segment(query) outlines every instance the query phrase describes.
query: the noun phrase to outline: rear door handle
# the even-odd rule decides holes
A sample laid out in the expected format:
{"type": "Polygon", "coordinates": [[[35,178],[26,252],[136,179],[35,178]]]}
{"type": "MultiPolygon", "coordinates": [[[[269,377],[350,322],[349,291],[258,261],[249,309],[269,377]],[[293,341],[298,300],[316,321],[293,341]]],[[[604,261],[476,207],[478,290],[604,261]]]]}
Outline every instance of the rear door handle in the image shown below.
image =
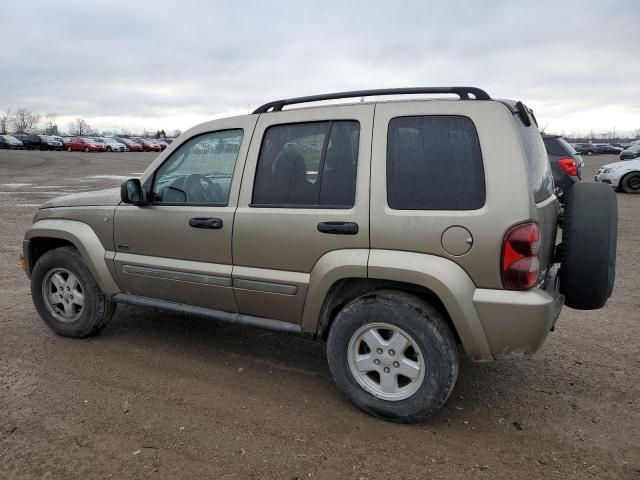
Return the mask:
{"type": "Polygon", "coordinates": [[[347,235],[354,235],[358,233],[358,224],[353,222],[322,222],[317,225],[318,231],[322,233],[334,234],[347,235]]]}
{"type": "Polygon", "coordinates": [[[209,229],[221,229],[223,225],[222,219],[218,218],[207,218],[197,217],[189,219],[189,226],[196,228],[209,229]]]}

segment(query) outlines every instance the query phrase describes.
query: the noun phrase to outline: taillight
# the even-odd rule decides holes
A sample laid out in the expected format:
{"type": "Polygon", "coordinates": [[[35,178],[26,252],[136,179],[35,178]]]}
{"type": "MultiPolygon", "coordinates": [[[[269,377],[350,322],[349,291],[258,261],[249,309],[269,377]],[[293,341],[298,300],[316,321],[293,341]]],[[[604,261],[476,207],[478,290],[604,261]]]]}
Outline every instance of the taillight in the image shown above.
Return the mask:
{"type": "Polygon", "coordinates": [[[572,158],[562,158],[558,160],[558,163],[564,171],[568,174],[572,176],[578,176],[578,169],[576,161],[572,158]]]}
{"type": "Polygon", "coordinates": [[[540,239],[540,233],[538,225],[532,221],[514,226],[505,235],[502,246],[501,263],[501,275],[503,287],[509,290],[526,290],[532,288],[537,282],[540,268],[539,261],[540,239]]]}

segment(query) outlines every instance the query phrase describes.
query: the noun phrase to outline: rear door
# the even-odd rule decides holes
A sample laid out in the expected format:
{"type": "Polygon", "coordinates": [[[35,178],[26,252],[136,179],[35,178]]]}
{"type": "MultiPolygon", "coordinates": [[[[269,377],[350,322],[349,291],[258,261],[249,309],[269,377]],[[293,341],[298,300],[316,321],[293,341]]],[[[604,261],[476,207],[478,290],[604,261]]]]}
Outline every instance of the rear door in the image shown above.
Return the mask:
{"type": "Polygon", "coordinates": [[[323,255],[334,250],[369,248],[369,198],[370,150],[374,105],[354,105],[295,110],[262,114],[257,124],[247,160],[234,227],[233,244],[234,269],[233,282],[239,313],[299,323],[312,269],[323,255]]]}

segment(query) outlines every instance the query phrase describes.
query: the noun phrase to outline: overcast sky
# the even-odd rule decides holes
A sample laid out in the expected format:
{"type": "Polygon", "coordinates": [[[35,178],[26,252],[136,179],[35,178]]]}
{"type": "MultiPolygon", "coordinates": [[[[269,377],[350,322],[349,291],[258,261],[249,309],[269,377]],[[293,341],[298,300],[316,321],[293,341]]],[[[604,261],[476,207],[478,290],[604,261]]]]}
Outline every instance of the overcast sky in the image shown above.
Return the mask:
{"type": "Polygon", "coordinates": [[[71,119],[80,116],[99,129],[185,129],[205,120],[236,113],[244,113],[267,101],[285,97],[354,89],[412,86],[474,85],[485,89],[491,96],[521,99],[535,110],[539,123],[550,131],[631,130],[640,129],[640,0],[577,1],[368,1],[364,2],[245,1],[221,2],[184,0],[172,2],[24,0],[3,2],[0,11],[0,109],[22,106],[44,113],[56,112],[63,130],[71,119]]]}

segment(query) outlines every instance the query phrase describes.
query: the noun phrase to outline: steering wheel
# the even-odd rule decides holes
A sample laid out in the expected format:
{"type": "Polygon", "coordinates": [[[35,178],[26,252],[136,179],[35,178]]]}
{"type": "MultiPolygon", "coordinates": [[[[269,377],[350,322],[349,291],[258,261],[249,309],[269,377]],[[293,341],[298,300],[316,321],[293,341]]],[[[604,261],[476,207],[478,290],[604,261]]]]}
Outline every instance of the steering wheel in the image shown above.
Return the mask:
{"type": "Polygon", "coordinates": [[[190,174],[184,179],[183,188],[187,196],[187,203],[212,203],[225,202],[224,193],[220,185],[203,175],[199,174],[190,174]]]}

